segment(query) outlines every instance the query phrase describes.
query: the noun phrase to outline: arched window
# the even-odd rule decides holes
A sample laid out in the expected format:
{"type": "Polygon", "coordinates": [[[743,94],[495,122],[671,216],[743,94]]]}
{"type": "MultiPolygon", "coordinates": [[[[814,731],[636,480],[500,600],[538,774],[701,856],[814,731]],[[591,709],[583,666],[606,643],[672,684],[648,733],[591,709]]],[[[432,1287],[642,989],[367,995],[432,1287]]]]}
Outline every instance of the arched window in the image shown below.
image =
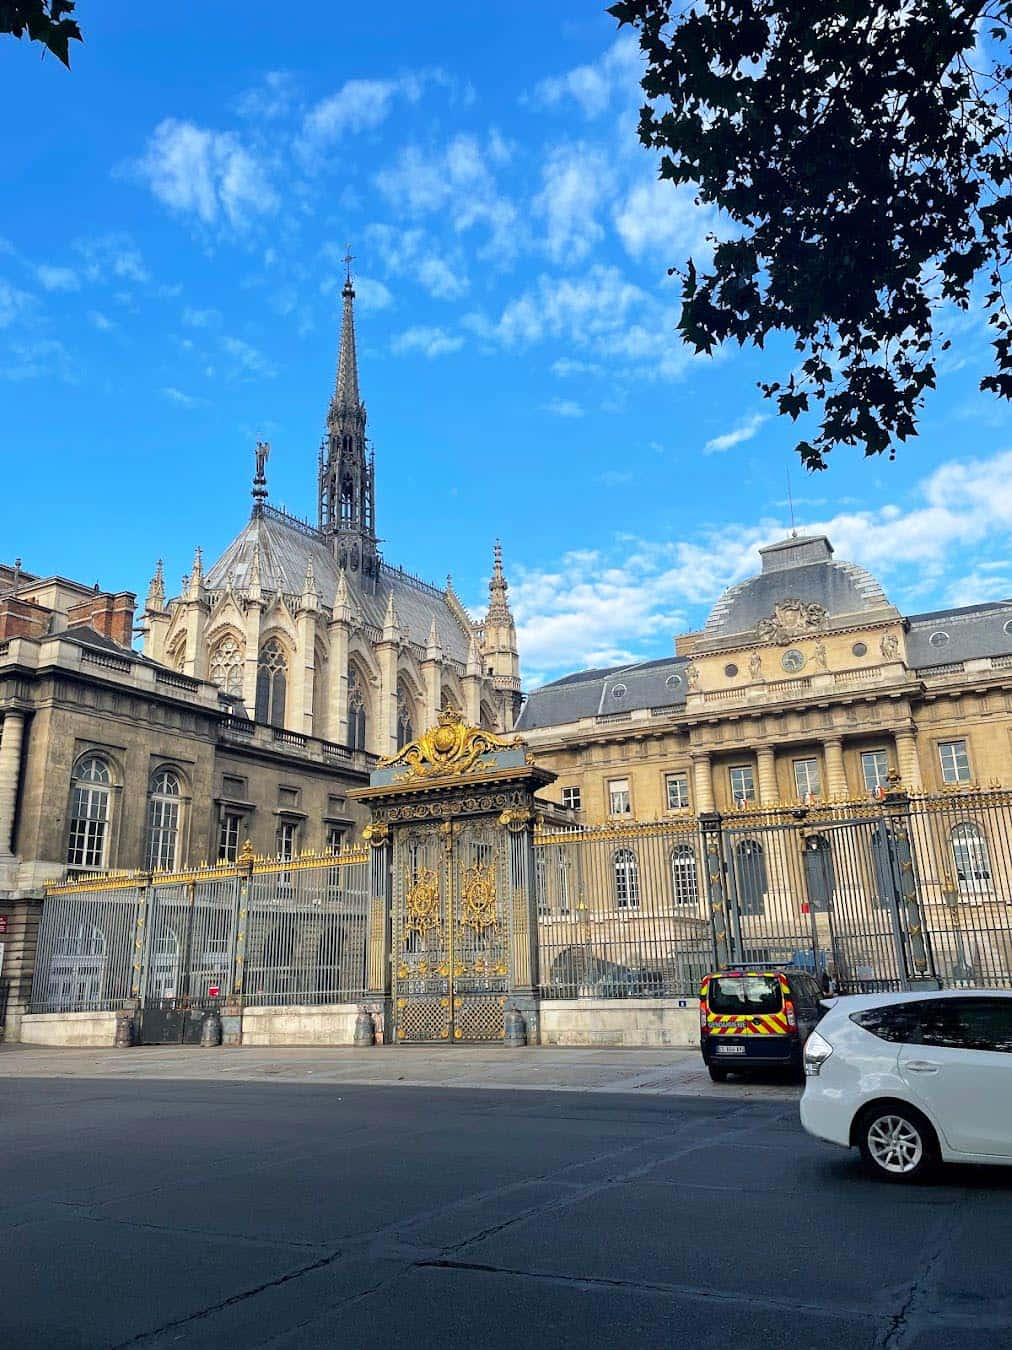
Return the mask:
{"type": "Polygon", "coordinates": [[[411,705],[411,701],[403,685],[399,685],[397,696],[397,750],[402,749],[414,739],[414,735],[411,705]]]}
{"type": "Polygon", "coordinates": [[[670,859],[674,900],[676,904],[691,905],[698,905],[698,889],[695,854],[691,844],[683,843],[675,846],[672,850],[670,859]]]}
{"type": "Polygon", "coordinates": [[[148,815],[147,868],[151,871],[174,871],[177,865],[178,848],[180,828],[180,804],[181,790],[179,776],[172,769],[164,768],[156,772],[151,781],[148,815]]]}
{"type": "Polygon", "coordinates": [[[987,840],[982,830],[975,822],[967,821],[956,826],[951,832],[951,844],[955,871],[959,890],[964,893],[977,893],[991,889],[992,875],[987,840]]]}
{"type": "Polygon", "coordinates": [[[762,844],[756,839],[743,839],[736,845],[735,854],[739,906],[741,913],[754,915],[763,913],[764,908],[764,896],[768,887],[766,866],[762,844]]]}
{"type": "Polygon", "coordinates": [[[616,850],[613,860],[616,902],[618,909],[639,908],[639,885],[637,859],[633,850],[626,848],[616,850]]]}
{"type": "Polygon", "coordinates": [[[71,867],[100,868],[106,866],[110,817],[111,776],[108,764],[100,756],[86,756],[78,765],[73,776],[70,812],[70,828],[67,861],[71,867]]]}
{"type": "Polygon", "coordinates": [[[362,750],[366,749],[367,717],[364,692],[356,666],[349,665],[348,672],[348,744],[350,748],[362,750]]]}
{"type": "Polygon", "coordinates": [[[186,642],[185,637],[180,637],[167,654],[167,663],[171,669],[181,673],[184,667],[186,654],[186,642]]]}
{"type": "Polygon", "coordinates": [[[105,964],[105,938],[101,931],[91,923],[69,921],[54,937],[49,965],[45,1002],[54,1010],[82,1010],[101,1005],[105,964]]]}
{"type": "Polygon", "coordinates": [[[443,711],[461,712],[461,708],[458,700],[450,690],[443,688],[441,696],[441,707],[443,711]]]}
{"type": "Polygon", "coordinates": [[[283,728],[285,714],[287,661],[283,645],[276,639],[271,639],[260,651],[257,679],[255,721],[283,728]]]}
{"type": "Polygon", "coordinates": [[[210,658],[210,680],[225,693],[237,696],[242,695],[244,654],[242,646],[231,634],[220,639],[212,650],[210,658]]]}
{"type": "Polygon", "coordinates": [[[832,850],[828,838],[823,835],[813,835],[806,838],[804,858],[806,882],[809,903],[812,911],[824,913],[831,911],[835,886],[835,879],[832,850]]]}

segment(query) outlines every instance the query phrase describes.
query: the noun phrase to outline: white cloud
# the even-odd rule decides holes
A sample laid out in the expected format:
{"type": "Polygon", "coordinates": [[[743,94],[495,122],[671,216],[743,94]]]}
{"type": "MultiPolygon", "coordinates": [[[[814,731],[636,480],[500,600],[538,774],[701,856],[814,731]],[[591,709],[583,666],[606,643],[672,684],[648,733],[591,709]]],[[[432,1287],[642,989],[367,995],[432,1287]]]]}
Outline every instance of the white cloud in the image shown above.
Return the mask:
{"type": "Polygon", "coordinates": [[[103,283],[111,280],[128,281],[140,284],[147,284],[151,279],[140,253],[129,235],[118,231],[98,236],[78,239],[73,243],[74,250],[82,256],[85,276],[90,283],[103,283]]]}
{"type": "Polygon", "coordinates": [[[430,359],[457,351],[463,344],[463,337],[448,334],[440,327],[417,326],[407,330],[394,339],[391,345],[391,350],[398,354],[418,352],[430,359]]]}
{"type": "Polygon", "coordinates": [[[417,217],[438,213],[459,235],[477,227],[487,230],[488,241],[480,256],[495,254],[499,259],[512,257],[516,253],[518,221],[516,208],[508,198],[501,194],[489,164],[495,164],[502,153],[501,138],[491,138],[483,149],[477,138],[461,133],[452,139],[441,153],[427,154],[415,146],[405,147],[394,163],[376,174],[376,186],[395,208],[417,217]]]}
{"type": "Polygon", "coordinates": [[[538,105],[552,107],[573,100],[588,119],[598,118],[617,103],[630,104],[640,99],[639,83],[644,66],[636,38],[630,34],[621,35],[598,62],[577,67],[563,75],[542,80],[535,88],[533,99],[538,105]]]}
{"type": "Polygon", "coordinates": [[[160,394],[168,401],[189,409],[204,403],[206,400],[187,394],[173,386],[165,386],[160,389],[160,394]]]}
{"type": "Polygon", "coordinates": [[[222,338],[221,345],[226,354],[232,358],[232,373],[237,376],[259,376],[272,379],[276,374],[276,369],[270,360],[250,344],[238,338],[227,336],[222,338]]]}
{"type": "Polygon", "coordinates": [[[755,436],[762,425],[769,420],[769,414],[763,413],[757,413],[740,423],[735,429],[712,438],[705,443],[704,454],[721,453],[750,440],[755,436]]]}
{"type": "Polygon", "coordinates": [[[297,91],[295,79],[292,72],[281,70],[266,72],[260,84],[246,91],[236,99],[233,106],[239,116],[256,122],[273,121],[287,114],[295,102],[297,91]]]}
{"type": "Polygon", "coordinates": [[[96,310],[92,310],[88,312],[88,320],[97,331],[104,332],[108,332],[114,330],[117,326],[115,322],[110,319],[100,311],[96,310]]]}
{"type": "Polygon", "coordinates": [[[690,256],[697,262],[705,264],[712,251],[706,235],[715,227],[716,214],[712,208],[695,205],[693,188],[653,178],[633,186],[614,212],[615,227],[628,253],[638,261],[649,255],[670,266],[682,266],[690,256]]]}
{"type": "Polygon", "coordinates": [[[77,375],[69,352],[62,342],[56,339],[39,339],[25,342],[12,342],[0,367],[0,378],[17,381],[39,378],[57,379],[70,384],[77,384],[77,375]]]}
{"type": "Polygon", "coordinates": [[[550,368],[553,373],[562,378],[584,374],[593,375],[601,374],[603,369],[598,363],[564,357],[553,362],[550,368]]]}
{"type": "Polygon", "coordinates": [[[534,201],[534,209],[546,222],[545,246],[553,261],[580,263],[603,237],[605,231],[595,218],[599,206],[612,193],[612,176],[607,159],[602,151],[582,142],[553,148],[549,153],[542,171],[543,189],[534,201]]]}
{"type": "Polygon", "coordinates": [[[404,230],[385,224],[373,224],[366,229],[366,243],[369,250],[377,255],[387,275],[410,278],[436,299],[456,300],[470,289],[463,257],[458,249],[449,257],[428,238],[423,230],[417,228],[404,230]]]}
{"type": "Polygon", "coordinates": [[[8,327],[18,318],[24,315],[34,305],[33,297],[28,293],[0,278],[0,328],[8,327]]]}
{"type": "Polygon", "coordinates": [[[392,304],[393,298],[390,291],[382,282],[363,276],[357,276],[354,282],[357,302],[362,310],[367,313],[387,308],[392,304]]]}
{"type": "Polygon", "coordinates": [[[80,289],[80,279],[75,271],[67,267],[42,264],[36,268],[36,277],[46,291],[76,291],[80,289]]]}
{"type": "MultiPolygon", "coordinates": [[[[517,569],[511,584],[524,666],[549,677],[582,667],[638,660],[670,650],[674,633],[700,625],[723,589],[759,571],[758,548],[786,537],[788,521],[771,517],[698,530],[683,540],[651,541],[629,536],[618,537],[606,548],[569,555],[543,568],[517,569]]],[[[905,611],[1000,598],[1012,593],[1012,567],[1008,563],[1008,537],[1012,527],[1012,449],[984,458],[955,461],[938,468],[916,487],[914,504],[902,507],[892,502],[869,509],[844,510],[823,519],[808,518],[800,532],[828,535],[838,558],[865,566],[882,582],[892,602],[905,611]]]]}
{"type": "Polygon", "coordinates": [[[345,82],[339,90],[315,104],[305,115],[296,149],[303,162],[310,167],[317,163],[323,154],[348,134],[356,134],[379,127],[391,115],[396,99],[403,99],[411,105],[419,102],[427,85],[434,83],[454,87],[454,81],[441,70],[437,68],[407,74],[393,79],[352,79],[345,82]]]}
{"type": "Polygon", "coordinates": [[[204,328],[216,326],[221,322],[221,312],[214,307],[202,308],[197,308],[186,306],[182,314],[182,321],[185,325],[196,328],[204,328]]]}
{"type": "Polygon", "coordinates": [[[583,417],[585,411],[581,404],[571,399],[554,399],[544,406],[543,410],[561,417],[573,419],[583,417]]]}
{"type": "Polygon", "coordinates": [[[273,213],[279,205],[279,199],[268,179],[266,168],[234,134],[202,128],[191,122],[167,118],[156,127],[141,159],[132,166],[135,173],[162,203],[181,215],[194,217],[206,226],[217,225],[223,218],[234,228],[246,228],[252,217],[273,213]]]}

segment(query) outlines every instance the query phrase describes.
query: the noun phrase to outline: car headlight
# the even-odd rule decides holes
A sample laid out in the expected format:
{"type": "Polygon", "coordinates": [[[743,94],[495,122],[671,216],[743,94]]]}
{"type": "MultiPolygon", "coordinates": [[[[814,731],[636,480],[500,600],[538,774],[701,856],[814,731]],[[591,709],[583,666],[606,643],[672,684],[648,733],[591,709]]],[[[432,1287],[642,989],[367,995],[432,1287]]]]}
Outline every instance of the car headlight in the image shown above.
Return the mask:
{"type": "Polygon", "coordinates": [[[833,1046],[817,1031],[813,1031],[806,1042],[803,1059],[805,1076],[818,1076],[823,1066],[833,1052],[833,1046]]]}

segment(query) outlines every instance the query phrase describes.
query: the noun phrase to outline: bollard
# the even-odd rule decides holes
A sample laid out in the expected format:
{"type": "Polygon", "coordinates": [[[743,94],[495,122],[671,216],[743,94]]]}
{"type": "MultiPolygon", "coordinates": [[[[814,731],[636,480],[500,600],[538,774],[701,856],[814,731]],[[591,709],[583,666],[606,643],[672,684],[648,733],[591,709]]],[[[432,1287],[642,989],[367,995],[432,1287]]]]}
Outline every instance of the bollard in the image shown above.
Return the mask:
{"type": "Polygon", "coordinates": [[[516,1007],[510,1007],[505,1011],[504,1026],[504,1043],[509,1048],[518,1048],[527,1045],[527,1032],[525,1020],[521,1012],[516,1007]]]}
{"type": "Polygon", "coordinates": [[[215,1010],[205,1016],[202,1024],[200,1044],[202,1048],[212,1048],[222,1046],[222,1024],[220,1016],[215,1010]]]}
{"type": "Polygon", "coordinates": [[[125,1010],[116,1012],[116,1018],[114,1044],[114,1048],[131,1048],[137,1043],[136,1032],[136,1024],[132,1012],[125,1010]]]}
{"type": "Polygon", "coordinates": [[[372,1047],[375,1043],[375,1028],[372,1015],[363,1004],[359,1009],[355,1025],[353,1042],[356,1047],[372,1047]]]}

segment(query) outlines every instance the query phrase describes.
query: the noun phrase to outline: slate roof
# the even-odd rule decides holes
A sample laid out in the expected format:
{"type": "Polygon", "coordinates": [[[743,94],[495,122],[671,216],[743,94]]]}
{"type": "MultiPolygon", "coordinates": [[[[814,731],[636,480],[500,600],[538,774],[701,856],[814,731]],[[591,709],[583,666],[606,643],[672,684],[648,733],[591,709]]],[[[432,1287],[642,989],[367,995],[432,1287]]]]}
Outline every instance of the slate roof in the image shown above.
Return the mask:
{"type": "Polygon", "coordinates": [[[936,665],[960,662],[976,658],[1012,655],[1012,599],[1004,601],[930,612],[909,617],[906,639],[907,662],[910,667],[926,669],[936,665]],[[932,635],[946,634],[948,641],[931,643],[932,635]]]}
{"type": "MultiPolygon", "coordinates": [[[[204,576],[208,591],[224,591],[229,580],[238,594],[248,590],[254,550],[260,545],[260,585],[265,594],[279,591],[288,596],[301,596],[308,563],[312,561],[316,588],[323,606],[331,608],[340,576],[327,540],[311,527],[270,507],[254,516],[204,576]]],[[[358,572],[346,571],[350,604],[361,613],[366,624],[381,630],[391,590],[398,619],[412,642],[425,646],[434,616],[443,654],[452,659],[466,664],[470,638],[443,592],[385,563],[375,593],[364,590],[358,572]]]]}
{"type": "Polygon", "coordinates": [[[620,714],[643,708],[676,708],[684,705],[686,692],[684,670],[689,658],[672,657],[621,667],[577,673],[540,687],[529,694],[517,725],[519,731],[574,722],[582,718],[620,714]]]}
{"type": "Polygon", "coordinates": [[[728,589],[715,604],[702,631],[702,640],[708,644],[753,631],[760,620],[773,614],[775,604],[787,598],[797,598],[806,603],[819,603],[826,609],[831,623],[852,616],[865,617],[872,611],[893,610],[879,583],[869,572],[855,564],[834,559],[832,546],[826,536],[808,536],[788,539],[759,550],[762,561],[762,572],[728,589]]]}

